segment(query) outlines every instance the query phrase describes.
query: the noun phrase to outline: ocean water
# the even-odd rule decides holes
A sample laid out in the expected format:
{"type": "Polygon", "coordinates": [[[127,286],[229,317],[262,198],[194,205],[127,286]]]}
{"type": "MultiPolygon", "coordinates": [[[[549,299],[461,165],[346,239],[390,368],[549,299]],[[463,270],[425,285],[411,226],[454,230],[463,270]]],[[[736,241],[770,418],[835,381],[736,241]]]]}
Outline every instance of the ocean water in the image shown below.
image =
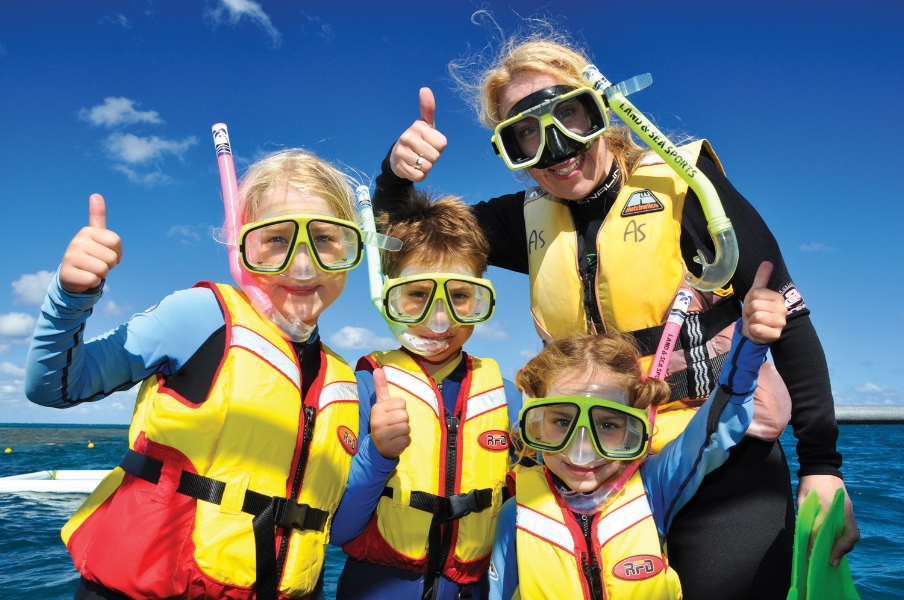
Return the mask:
{"type": "MultiPolygon", "coordinates": [[[[904,459],[900,449],[904,441],[904,425],[842,425],[838,447],[844,456],[845,482],[852,497],[862,537],[849,559],[856,585],[863,600],[904,598],[904,459]]],[[[86,497],[76,494],[0,494],[0,598],[28,598],[32,600],[71,599],[77,586],[78,575],[60,538],[60,528],[86,497]]],[[[0,454],[0,477],[50,469],[106,469],[117,464],[127,448],[125,427],[101,426],[18,426],[0,425],[0,452],[8,446],[13,452],[0,454]],[[88,441],[94,442],[94,448],[88,448],[88,441]]],[[[345,559],[341,551],[330,547],[326,567],[326,598],[334,597],[336,581],[345,559]]],[[[797,469],[793,439],[789,430],[782,438],[794,474],[797,469]]]]}

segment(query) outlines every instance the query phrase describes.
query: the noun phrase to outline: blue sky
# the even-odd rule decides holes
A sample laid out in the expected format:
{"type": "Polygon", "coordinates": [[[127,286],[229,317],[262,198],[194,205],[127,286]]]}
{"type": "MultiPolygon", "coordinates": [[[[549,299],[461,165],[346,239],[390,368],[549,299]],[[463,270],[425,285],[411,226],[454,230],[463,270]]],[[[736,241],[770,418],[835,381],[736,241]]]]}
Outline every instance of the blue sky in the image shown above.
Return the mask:
{"type": "MultiPolygon", "coordinates": [[[[107,198],[108,225],[123,237],[124,255],[87,327],[87,336],[100,335],[173,292],[203,279],[231,282],[224,249],[212,240],[210,230],[221,225],[223,212],[210,126],[219,120],[228,123],[240,170],[264,152],[300,145],[367,178],[374,178],[389,146],[418,115],[417,89],[430,85],[437,97],[437,124],[450,143],[427,183],[434,190],[461,195],[471,203],[523,187],[491,152],[489,136],[451,85],[446,64],[499,38],[494,28],[470,22],[476,8],[489,8],[503,31],[509,34],[535,14],[552,18],[589,48],[599,69],[614,82],[649,71],[655,83],[631,100],[665,130],[710,139],[735,185],[758,209],[775,234],[825,347],[837,404],[904,404],[904,287],[899,257],[904,256],[904,154],[904,47],[900,36],[904,4],[893,2],[748,2],[546,3],[225,1],[98,1],[5,3],[0,12],[0,191],[6,251],[0,266],[0,422],[127,423],[135,390],[63,412],[30,405],[22,393],[25,353],[46,284],[71,237],[87,222],[87,197],[97,191],[107,198]]],[[[496,318],[477,329],[467,347],[474,355],[495,357],[509,376],[540,346],[531,326],[526,277],[490,269],[500,300],[496,318]]],[[[345,293],[320,319],[324,339],[350,361],[371,350],[394,344],[385,325],[369,304],[364,269],[351,273],[345,293]]]]}

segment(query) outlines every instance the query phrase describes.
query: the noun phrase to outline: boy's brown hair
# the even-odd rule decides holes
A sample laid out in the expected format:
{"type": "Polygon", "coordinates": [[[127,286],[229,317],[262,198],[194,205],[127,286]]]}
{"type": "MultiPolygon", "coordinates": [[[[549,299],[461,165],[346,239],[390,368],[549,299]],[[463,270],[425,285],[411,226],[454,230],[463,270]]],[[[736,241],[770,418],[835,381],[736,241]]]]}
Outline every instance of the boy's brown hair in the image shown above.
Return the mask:
{"type": "Polygon", "coordinates": [[[381,263],[385,276],[392,278],[398,277],[403,263],[408,263],[413,258],[419,263],[435,265],[438,272],[455,263],[464,263],[472,268],[475,276],[481,277],[486,271],[489,244],[476,218],[468,205],[463,202],[460,197],[446,195],[435,197],[431,194],[413,188],[406,201],[379,215],[377,219],[378,229],[385,234],[403,241],[403,247],[397,252],[381,252],[381,263]]]}

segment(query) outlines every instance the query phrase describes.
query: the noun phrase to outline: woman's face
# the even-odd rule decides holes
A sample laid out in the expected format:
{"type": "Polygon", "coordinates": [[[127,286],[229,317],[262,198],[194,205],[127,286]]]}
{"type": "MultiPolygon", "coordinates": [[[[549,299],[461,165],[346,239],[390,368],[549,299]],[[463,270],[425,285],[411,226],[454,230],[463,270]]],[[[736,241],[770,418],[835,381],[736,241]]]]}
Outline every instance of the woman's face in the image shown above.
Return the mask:
{"type": "MultiPolygon", "coordinates": [[[[604,484],[618,477],[626,463],[622,461],[611,461],[599,455],[588,435],[582,440],[576,434],[568,448],[558,453],[542,452],[545,466],[562,480],[571,490],[585,493],[594,491],[604,484]],[[569,459],[571,445],[585,443],[584,454],[591,453],[597,458],[584,465],[573,464],[569,459]]],[[[551,383],[547,392],[547,397],[567,395],[593,396],[595,389],[606,388],[610,389],[614,388],[623,391],[626,399],[630,397],[628,390],[601,371],[595,369],[590,374],[583,372],[569,372],[551,383]]]]}
{"type": "MultiPolygon", "coordinates": [[[[584,198],[596,189],[608,175],[613,156],[608,150],[601,136],[587,152],[545,169],[527,168],[527,172],[543,188],[559,198],[570,200],[579,200],[584,198]]],[[[528,95],[542,89],[564,83],[549,75],[532,73],[517,73],[510,84],[500,89],[498,97],[500,113],[503,119],[517,102],[528,95]]]]}
{"type": "MultiPolygon", "coordinates": [[[[337,299],[345,285],[347,271],[328,273],[321,270],[311,256],[306,244],[302,244],[298,248],[290,268],[282,274],[274,275],[252,274],[256,284],[269,297],[274,307],[286,318],[296,317],[311,327],[315,325],[320,314],[337,299]]],[[[281,186],[267,192],[261,197],[258,219],[291,214],[310,214],[336,217],[335,213],[324,199],[301,192],[289,186],[281,186]]]]}

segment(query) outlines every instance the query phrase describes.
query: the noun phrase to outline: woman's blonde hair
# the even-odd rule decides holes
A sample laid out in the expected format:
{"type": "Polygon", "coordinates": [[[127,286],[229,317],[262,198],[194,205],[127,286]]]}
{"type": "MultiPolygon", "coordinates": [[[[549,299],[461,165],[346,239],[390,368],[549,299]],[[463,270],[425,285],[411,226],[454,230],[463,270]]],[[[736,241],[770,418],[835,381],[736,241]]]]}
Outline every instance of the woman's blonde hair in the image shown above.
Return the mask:
{"type": "Polygon", "coordinates": [[[413,259],[423,265],[435,265],[438,270],[456,263],[464,263],[473,269],[474,275],[481,277],[487,269],[487,258],[490,246],[475,216],[468,205],[458,197],[449,195],[436,197],[413,187],[408,198],[387,212],[381,213],[377,219],[377,226],[384,234],[401,240],[404,246],[397,252],[381,252],[382,269],[386,276],[391,278],[398,277],[402,270],[401,266],[413,259]]]}
{"type": "Polygon", "coordinates": [[[531,397],[538,398],[545,397],[551,385],[564,376],[601,373],[618,385],[625,388],[629,394],[628,402],[630,406],[644,409],[669,399],[670,391],[668,384],[661,380],[644,376],[640,363],[641,355],[633,339],[619,334],[594,335],[579,333],[554,340],[548,344],[517,373],[515,383],[519,390],[531,397]]]}
{"type": "MultiPolygon", "coordinates": [[[[497,49],[488,48],[481,56],[469,57],[450,63],[449,70],[461,93],[476,109],[479,121],[491,130],[506,118],[499,103],[500,92],[519,75],[550,76],[559,83],[576,87],[588,86],[588,82],[582,75],[583,69],[592,62],[587,53],[565,34],[559,32],[552,22],[540,19],[531,19],[529,31],[517,33],[505,39],[497,49]]],[[[637,144],[627,126],[612,123],[602,137],[625,179],[632,173],[640,159],[649,151],[637,144]]]]}
{"type": "Polygon", "coordinates": [[[254,163],[245,173],[239,187],[239,199],[243,224],[257,220],[261,212],[261,199],[270,191],[278,192],[285,187],[290,187],[304,194],[321,198],[327,203],[336,218],[356,222],[356,213],[350,178],[332,165],[308,151],[301,149],[287,149],[270,154],[254,163]]]}

